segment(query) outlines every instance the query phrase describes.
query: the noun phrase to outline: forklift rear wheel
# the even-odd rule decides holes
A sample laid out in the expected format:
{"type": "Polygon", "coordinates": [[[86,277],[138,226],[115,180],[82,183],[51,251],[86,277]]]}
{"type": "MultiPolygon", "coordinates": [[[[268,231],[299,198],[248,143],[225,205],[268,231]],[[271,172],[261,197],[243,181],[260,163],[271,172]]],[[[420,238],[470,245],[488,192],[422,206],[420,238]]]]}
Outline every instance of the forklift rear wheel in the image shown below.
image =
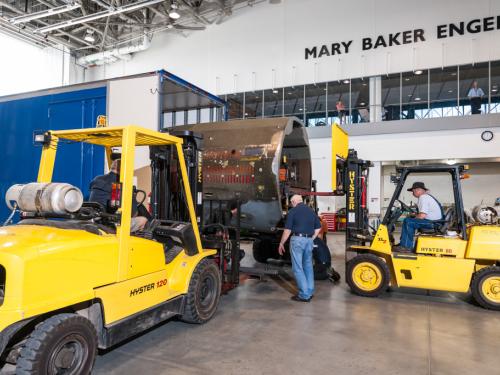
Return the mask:
{"type": "Polygon", "coordinates": [[[472,295],[478,304],[485,308],[493,310],[500,310],[500,267],[494,266],[489,266],[477,271],[474,275],[471,286],[472,295]]]}
{"type": "Polygon", "coordinates": [[[186,299],[186,304],[184,313],[181,318],[185,322],[190,323],[201,324],[206,322],[212,318],[216,311],[218,306],[221,288],[221,279],[218,267],[211,259],[203,259],[197,266],[192,275],[186,299]]]}
{"type": "Polygon", "coordinates": [[[389,269],[386,263],[378,256],[371,254],[360,254],[350,260],[347,264],[346,280],[352,291],[358,295],[368,297],[375,297],[386,291],[389,285],[390,275],[389,269]]]}
{"type": "Polygon", "coordinates": [[[21,375],[31,374],[42,375],[69,374],[89,374],[92,369],[97,351],[97,335],[93,324],[87,319],[76,314],[60,314],[49,318],[36,326],[21,350],[17,361],[16,374],[21,375]]]}

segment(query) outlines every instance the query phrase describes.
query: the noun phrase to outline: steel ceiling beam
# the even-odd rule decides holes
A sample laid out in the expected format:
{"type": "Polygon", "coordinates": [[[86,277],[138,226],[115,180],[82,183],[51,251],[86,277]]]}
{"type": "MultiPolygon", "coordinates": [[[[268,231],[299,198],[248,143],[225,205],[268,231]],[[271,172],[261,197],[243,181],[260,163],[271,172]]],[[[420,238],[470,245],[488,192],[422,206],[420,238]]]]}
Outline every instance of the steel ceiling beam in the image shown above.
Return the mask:
{"type": "Polygon", "coordinates": [[[51,25],[48,25],[44,27],[36,29],[36,32],[42,33],[46,33],[52,31],[62,29],[71,26],[76,25],[106,17],[136,10],[152,5],[165,1],[166,0],[147,0],[119,7],[114,10],[110,11],[103,11],[85,16],[80,17],[72,19],[51,25]]]}
{"type": "Polygon", "coordinates": [[[31,13],[19,16],[9,19],[9,23],[10,22],[15,25],[17,24],[24,23],[34,20],[71,11],[81,7],[81,5],[77,3],[69,4],[56,7],[51,7],[45,10],[39,11],[40,12],[31,13]]]}
{"type": "MultiPolygon", "coordinates": [[[[56,44],[61,44],[66,46],[69,48],[77,48],[77,46],[68,41],[56,37],[48,36],[43,37],[43,36],[38,37],[38,36],[33,35],[33,40],[38,40],[41,38],[46,38],[52,42],[56,44]]],[[[25,12],[12,5],[8,3],[3,0],[0,0],[0,6],[7,8],[13,12],[21,15],[26,14],[25,12]]],[[[29,30],[33,34],[35,30],[27,25],[23,26],[23,30],[29,30]]],[[[14,28],[14,32],[16,29],[16,27],[10,24],[6,18],[0,18],[4,22],[10,26],[14,28]]],[[[40,20],[34,20],[39,23],[44,24],[44,22],[40,20]]],[[[83,44],[89,44],[82,40],[83,44]]],[[[18,31],[22,29],[17,27],[18,31]]],[[[4,27],[5,29],[5,24],[4,27]]],[[[80,38],[75,38],[78,39],[80,38]]]]}

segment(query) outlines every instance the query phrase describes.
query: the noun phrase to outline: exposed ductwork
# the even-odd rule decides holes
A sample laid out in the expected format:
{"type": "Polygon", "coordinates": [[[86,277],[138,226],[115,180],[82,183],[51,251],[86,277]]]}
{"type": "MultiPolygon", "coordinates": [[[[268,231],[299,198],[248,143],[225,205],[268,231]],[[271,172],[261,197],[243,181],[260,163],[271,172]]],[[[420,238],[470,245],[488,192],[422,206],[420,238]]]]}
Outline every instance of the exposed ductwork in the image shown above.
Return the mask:
{"type": "Polygon", "coordinates": [[[30,0],[0,0],[0,31],[34,45],[56,47],[62,45],[68,48],[79,64],[86,66],[100,65],[117,61],[121,59],[130,59],[134,53],[146,50],[155,34],[161,32],[175,33],[186,37],[192,32],[205,30],[209,25],[217,25],[232,17],[234,13],[261,3],[276,3],[270,0],[30,0]]]}
{"type": "Polygon", "coordinates": [[[149,48],[151,42],[148,36],[144,35],[142,39],[142,42],[136,45],[131,45],[119,48],[115,48],[113,49],[84,56],[77,59],[78,64],[86,67],[106,64],[107,63],[112,63],[118,61],[118,59],[125,60],[130,60],[132,57],[132,53],[140,52],[145,50],[149,48]]]}

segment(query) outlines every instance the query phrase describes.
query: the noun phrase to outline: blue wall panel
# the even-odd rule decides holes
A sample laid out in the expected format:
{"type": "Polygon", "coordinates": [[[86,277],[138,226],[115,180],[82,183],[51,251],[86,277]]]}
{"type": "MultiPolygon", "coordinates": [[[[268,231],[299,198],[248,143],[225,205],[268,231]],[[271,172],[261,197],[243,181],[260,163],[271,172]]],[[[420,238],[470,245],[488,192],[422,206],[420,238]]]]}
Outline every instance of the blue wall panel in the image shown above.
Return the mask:
{"type": "MultiPolygon", "coordinates": [[[[97,115],[106,115],[106,87],[102,87],[50,95],[0,102],[0,225],[9,213],[4,201],[5,193],[10,186],[17,183],[26,183],[36,181],[41,148],[33,145],[33,132],[37,131],[86,128],[95,126],[97,115]]],[[[55,172],[53,178],[53,182],[67,182],[78,186],[87,198],[89,184],[93,177],[103,173],[104,159],[104,152],[102,147],[79,144],[60,143],[57,154],[55,172]]]]}

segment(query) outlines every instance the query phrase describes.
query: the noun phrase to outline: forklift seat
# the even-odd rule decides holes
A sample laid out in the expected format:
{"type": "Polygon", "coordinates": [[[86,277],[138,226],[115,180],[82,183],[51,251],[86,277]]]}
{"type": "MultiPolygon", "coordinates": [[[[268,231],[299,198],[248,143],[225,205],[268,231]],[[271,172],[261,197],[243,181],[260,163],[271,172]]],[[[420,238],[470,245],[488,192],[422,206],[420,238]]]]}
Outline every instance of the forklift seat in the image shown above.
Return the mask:
{"type": "Polygon", "coordinates": [[[446,212],[443,220],[437,220],[433,221],[434,227],[430,229],[424,228],[422,228],[418,229],[418,233],[421,234],[431,234],[446,235],[447,231],[449,228],[451,224],[454,212],[454,208],[449,208],[446,212]]]}

